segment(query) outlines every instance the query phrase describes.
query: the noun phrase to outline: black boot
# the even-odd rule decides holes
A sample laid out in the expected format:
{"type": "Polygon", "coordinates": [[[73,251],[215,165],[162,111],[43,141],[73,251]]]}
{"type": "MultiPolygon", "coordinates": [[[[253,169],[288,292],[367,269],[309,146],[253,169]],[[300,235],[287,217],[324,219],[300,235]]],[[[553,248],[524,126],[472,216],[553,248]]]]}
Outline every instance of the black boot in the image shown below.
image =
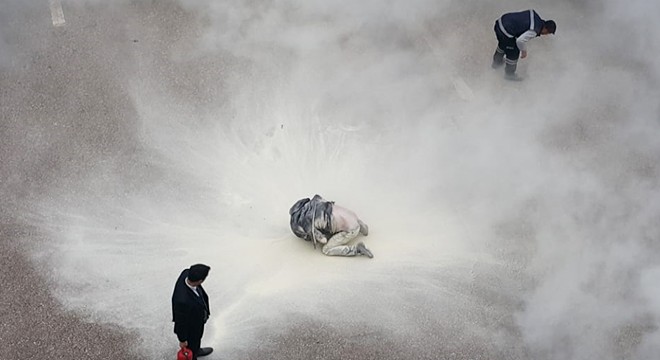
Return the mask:
{"type": "Polygon", "coordinates": [[[509,80],[518,81],[523,80],[516,73],[517,64],[513,63],[515,64],[506,63],[505,70],[505,79],[509,80]]]}
{"type": "Polygon", "coordinates": [[[504,64],[504,52],[498,47],[493,55],[493,59],[492,66],[493,69],[496,69],[500,67],[504,64]]]}
{"type": "Polygon", "coordinates": [[[212,353],[213,352],[213,348],[209,347],[203,347],[205,348],[200,348],[197,352],[196,356],[199,357],[203,357],[208,355],[212,353]]]}

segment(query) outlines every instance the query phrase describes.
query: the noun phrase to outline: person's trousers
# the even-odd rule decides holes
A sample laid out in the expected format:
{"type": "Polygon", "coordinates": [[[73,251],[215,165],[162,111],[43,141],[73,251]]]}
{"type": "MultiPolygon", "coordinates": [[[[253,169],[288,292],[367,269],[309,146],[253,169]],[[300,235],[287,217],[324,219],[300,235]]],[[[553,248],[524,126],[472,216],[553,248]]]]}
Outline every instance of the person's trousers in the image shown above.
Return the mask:
{"type": "Polygon", "coordinates": [[[352,240],[357,237],[360,232],[360,227],[359,223],[357,223],[347,231],[342,231],[335,234],[329,239],[327,243],[323,246],[322,251],[325,255],[332,256],[353,256],[357,255],[357,249],[356,245],[346,245],[352,240]]]}
{"type": "Polygon", "coordinates": [[[511,38],[504,34],[501,30],[497,21],[494,26],[494,31],[498,41],[498,45],[493,57],[493,63],[496,64],[506,63],[506,72],[510,74],[515,72],[520,54],[520,50],[517,46],[515,38],[511,38]]]}
{"type": "Polygon", "coordinates": [[[193,360],[197,360],[197,354],[201,347],[201,340],[203,335],[204,329],[204,325],[202,325],[194,334],[190,334],[188,340],[188,347],[193,353],[193,360]]]}

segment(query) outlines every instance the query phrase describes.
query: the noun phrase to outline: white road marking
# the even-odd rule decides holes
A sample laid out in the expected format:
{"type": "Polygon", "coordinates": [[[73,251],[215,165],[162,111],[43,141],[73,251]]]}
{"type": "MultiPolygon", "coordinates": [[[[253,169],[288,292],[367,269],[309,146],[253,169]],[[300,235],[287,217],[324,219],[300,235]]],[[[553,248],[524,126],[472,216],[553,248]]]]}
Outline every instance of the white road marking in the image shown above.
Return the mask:
{"type": "MultiPolygon", "coordinates": [[[[474,99],[474,94],[472,90],[460,76],[456,75],[451,78],[455,90],[460,98],[465,101],[470,101],[474,99]]],[[[435,46],[433,41],[428,35],[423,37],[424,41],[431,50],[433,54],[436,58],[441,59],[443,56],[442,52],[435,46]]]]}
{"type": "Polygon", "coordinates": [[[357,131],[361,129],[361,126],[359,125],[341,124],[339,124],[338,127],[342,130],[348,132],[352,132],[357,131]]]}
{"type": "Polygon", "coordinates": [[[49,0],[50,2],[50,6],[53,26],[59,27],[65,25],[65,21],[63,11],[60,0],[49,0]]]}
{"type": "Polygon", "coordinates": [[[456,91],[461,99],[465,100],[466,101],[470,101],[474,98],[474,94],[470,87],[467,84],[461,77],[456,76],[452,78],[452,82],[456,91]]]}

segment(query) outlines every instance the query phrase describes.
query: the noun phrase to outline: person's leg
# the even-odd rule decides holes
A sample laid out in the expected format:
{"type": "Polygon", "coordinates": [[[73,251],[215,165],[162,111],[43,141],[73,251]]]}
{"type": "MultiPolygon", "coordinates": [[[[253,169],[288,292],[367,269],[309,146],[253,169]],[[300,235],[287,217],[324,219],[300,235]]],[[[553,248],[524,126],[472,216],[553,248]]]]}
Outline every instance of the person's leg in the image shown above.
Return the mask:
{"type": "Polygon", "coordinates": [[[509,78],[515,78],[516,76],[515,74],[520,53],[520,51],[513,40],[509,45],[508,43],[505,50],[506,56],[505,65],[505,75],[509,78]]]}
{"type": "Polygon", "coordinates": [[[369,232],[369,229],[367,225],[359,219],[357,220],[360,228],[359,231],[363,236],[367,236],[369,232]]]}
{"type": "Polygon", "coordinates": [[[188,348],[192,351],[193,355],[193,360],[197,360],[197,353],[199,352],[201,341],[201,335],[197,336],[195,335],[191,335],[188,340],[188,348]]]}
{"type": "Polygon", "coordinates": [[[498,40],[498,44],[493,56],[492,68],[497,68],[501,67],[504,63],[504,57],[505,53],[503,49],[503,44],[501,38],[506,36],[504,36],[499,28],[497,22],[494,27],[494,31],[498,40]]]}
{"type": "Polygon", "coordinates": [[[499,43],[493,55],[492,68],[495,69],[500,68],[504,63],[504,59],[505,51],[500,48],[499,43]]]}
{"type": "Polygon", "coordinates": [[[358,223],[358,225],[352,228],[347,231],[341,231],[332,236],[324,246],[323,245],[322,251],[325,255],[332,256],[353,256],[357,255],[357,249],[355,245],[345,245],[348,243],[358,235],[360,231],[360,227],[358,223]]]}
{"type": "Polygon", "coordinates": [[[204,327],[202,327],[198,335],[199,335],[199,339],[197,343],[198,348],[195,352],[195,356],[197,357],[201,357],[206,356],[212,353],[213,352],[213,348],[209,347],[201,347],[201,340],[203,336],[204,331],[204,327]]]}

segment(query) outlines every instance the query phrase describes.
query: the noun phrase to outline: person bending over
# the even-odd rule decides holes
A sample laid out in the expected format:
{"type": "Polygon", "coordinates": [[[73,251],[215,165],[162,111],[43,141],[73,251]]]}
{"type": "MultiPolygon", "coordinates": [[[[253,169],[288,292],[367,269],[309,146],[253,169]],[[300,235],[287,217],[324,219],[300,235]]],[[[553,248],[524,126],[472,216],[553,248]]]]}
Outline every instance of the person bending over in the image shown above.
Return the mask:
{"type": "Polygon", "coordinates": [[[369,231],[367,225],[359,219],[353,211],[337,205],[332,201],[327,201],[317,194],[312,199],[306,198],[298,200],[289,210],[291,229],[296,236],[305,240],[313,242],[314,246],[318,243],[323,244],[322,253],[329,256],[351,256],[362,255],[373,259],[373,254],[366,247],[363,242],[353,245],[347,245],[359,235],[367,236],[369,231]]]}
{"type": "Polygon", "coordinates": [[[498,68],[506,63],[505,70],[505,78],[512,80],[518,80],[520,79],[516,74],[517,63],[519,58],[523,59],[527,57],[527,42],[531,39],[543,35],[554,34],[556,31],[556,23],[552,20],[543,20],[535,10],[526,10],[519,12],[507,13],[501,16],[495,23],[494,30],[498,41],[498,45],[493,56],[492,68],[498,68]]]}

